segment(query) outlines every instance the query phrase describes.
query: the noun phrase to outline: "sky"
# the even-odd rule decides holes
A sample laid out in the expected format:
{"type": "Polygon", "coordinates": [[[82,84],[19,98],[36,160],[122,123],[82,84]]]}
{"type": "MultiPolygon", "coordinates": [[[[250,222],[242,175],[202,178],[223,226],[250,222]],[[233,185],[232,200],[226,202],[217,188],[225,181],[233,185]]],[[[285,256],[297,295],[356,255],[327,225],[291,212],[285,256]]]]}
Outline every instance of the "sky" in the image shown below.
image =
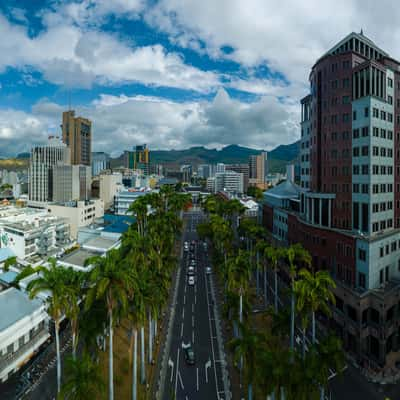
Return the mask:
{"type": "Polygon", "coordinates": [[[1,0],[0,5],[0,158],[31,150],[32,145],[45,143],[49,135],[60,135],[61,114],[71,106],[79,114],[93,121],[93,150],[108,152],[115,156],[137,144],[147,143],[150,149],[180,149],[195,146],[218,147],[234,144],[269,150],[280,144],[289,144],[299,139],[300,99],[308,93],[308,74],[315,60],[350,32],[360,30],[395,58],[400,58],[400,10],[396,1],[354,0],[281,0],[155,0],[1,0]]]}

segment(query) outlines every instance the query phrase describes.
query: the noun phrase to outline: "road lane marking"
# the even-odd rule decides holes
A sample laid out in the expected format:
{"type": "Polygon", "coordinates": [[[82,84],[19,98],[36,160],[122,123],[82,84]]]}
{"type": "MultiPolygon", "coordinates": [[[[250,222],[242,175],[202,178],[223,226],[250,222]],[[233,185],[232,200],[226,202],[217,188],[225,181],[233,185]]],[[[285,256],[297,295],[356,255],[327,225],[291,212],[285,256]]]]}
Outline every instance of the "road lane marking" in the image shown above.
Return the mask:
{"type": "Polygon", "coordinates": [[[194,304],[192,302],[192,311],[194,314],[194,304]]]}
{"type": "Polygon", "coordinates": [[[186,296],[184,293],[184,301],[183,303],[185,306],[186,302],[186,296]]]}
{"type": "Polygon", "coordinates": [[[194,331],[192,331],[192,342],[194,345],[194,331]]]}
{"type": "Polygon", "coordinates": [[[197,386],[197,391],[199,391],[199,373],[198,368],[196,368],[196,372],[197,386]]]}
{"type": "Polygon", "coordinates": [[[182,379],[180,372],[178,372],[180,382],[182,390],[184,390],[184,387],[182,379]]]}
{"type": "Polygon", "coordinates": [[[182,314],[182,320],[183,318],[184,320],[185,310],[183,307],[182,314]]]}
{"type": "Polygon", "coordinates": [[[171,368],[171,373],[170,382],[172,382],[173,378],[174,363],[173,362],[169,357],[168,364],[171,368]]]}
{"type": "Polygon", "coordinates": [[[192,316],[192,326],[194,329],[194,316],[192,316]]]}
{"type": "Polygon", "coordinates": [[[176,373],[175,388],[175,398],[177,398],[177,386],[179,370],[179,360],[180,348],[178,348],[177,355],[176,373]]]}
{"type": "Polygon", "coordinates": [[[182,321],[181,326],[181,337],[183,337],[183,333],[184,325],[182,321]]]}

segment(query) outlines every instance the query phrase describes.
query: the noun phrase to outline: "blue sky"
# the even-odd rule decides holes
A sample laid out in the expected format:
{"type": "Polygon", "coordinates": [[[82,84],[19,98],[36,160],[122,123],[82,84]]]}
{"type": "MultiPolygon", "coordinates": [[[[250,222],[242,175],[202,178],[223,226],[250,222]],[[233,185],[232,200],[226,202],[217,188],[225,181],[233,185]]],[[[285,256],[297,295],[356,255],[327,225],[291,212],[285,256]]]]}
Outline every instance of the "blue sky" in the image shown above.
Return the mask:
{"type": "Polygon", "coordinates": [[[33,144],[45,142],[48,134],[59,134],[61,112],[68,107],[69,99],[76,112],[93,120],[94,148],[116,154],[138,143],[148,143],[151,148],[185,148],[192,145],[219,147],[233,143],[260,148],[270,149],[281,143],[291,143],[299,137],[299,101],[308,91],[308,73],[315,59],[349,32],[363,26],[365,33],[389,51],[397,51],[396,31],[399,11],[389,2],[383,8],[370,1],[327,1],[322,11],[317,0],[302,2],[287,0],[278,5],[271,0],[201,0],[61,0],[5,0],[0,3],[0,145],[0,157],[28,150],[33,144]],[[386,10],[385,28],[376,26],[376,15],[386,10]]]}

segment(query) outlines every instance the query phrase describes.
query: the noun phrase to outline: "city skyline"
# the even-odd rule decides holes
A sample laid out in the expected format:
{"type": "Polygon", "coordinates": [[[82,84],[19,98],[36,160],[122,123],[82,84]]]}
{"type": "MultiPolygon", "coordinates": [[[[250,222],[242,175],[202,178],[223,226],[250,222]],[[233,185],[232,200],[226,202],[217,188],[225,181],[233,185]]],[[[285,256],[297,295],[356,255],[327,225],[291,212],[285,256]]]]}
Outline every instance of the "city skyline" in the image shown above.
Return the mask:
{"type": "Polygon", "coordinates": [[[268,3],[253,1],[243,14],[238,7],[219,2],[218,7],[196,7],[196,3],[187,2],[179,7],[172,1],[153,2],[139,1],[106,1],[35,2],[35,8],[28,2],[3,1],[0,10],[1,29],[4,40],[0,48],[5,55],[0,64],[0,150],[3,157],[26,151],[34,144],[43,144],[48,134],[60,135],[59,115],[71,105],[77,112],[93,121],[94,151],[108,151],[115,154],[135,143],[148,143],[151,148],[185,148],[195,145],[218,147],[232,143],[269,150],[281,143],[287,144],[299,139],[300,110],[297,102],[307,91],[307,72],[316,56],[350,31],[359,31],[363,26],[365,34],[395,56],[399,53],[395,38],[396,9],[391,4],[381,8],[392,15],[383,29],[377,29],[370,15],[379,15],[380,7],[371,4],[363,8],[360,3],[329,2],[314,18],[310,26],[299,27],[295,35],[282,28],[284,21],[290,25],[316,7],[295,4],[285,9],[271,9],[268,3]]]}

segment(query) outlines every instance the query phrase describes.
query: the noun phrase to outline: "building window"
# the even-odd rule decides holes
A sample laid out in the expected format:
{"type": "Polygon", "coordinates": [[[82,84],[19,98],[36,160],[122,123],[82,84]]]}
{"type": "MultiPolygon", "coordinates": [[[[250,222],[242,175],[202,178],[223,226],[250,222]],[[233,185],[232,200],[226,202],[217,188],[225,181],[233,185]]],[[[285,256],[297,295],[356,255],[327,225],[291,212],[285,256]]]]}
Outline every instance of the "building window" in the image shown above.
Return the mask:
{"type": "Polygon", "coordinates": [[[393,97],[389,95],[388,96],[388,102],[391,106],[393,103],[393,97]]]}
{"type": "Polygon", "coordinates": [[[364,290],[366,286],[366,277],[364,273],[359,272],[359,287],[363,288],[364,290]]]}
{"type": "Polygon", "coordinates": [[[342,99],[342,104],[349,104],[350,100],[350,97],[348,96],[343,96],[342,99]]]}
{"type": "Polygon", "coordinates": [[[368,156],[369,152],[369,146],[362,146],[361,152],[362,156],[368,156]]]}
{"type": "Polygon", "coordinates": [[[353,138],[359,138],[359,129],[353,129],[353,138]]]}
{"type": "Polygon", "coordinates": [[[359,260],[364,261],[366,261],[366,251],[363,249],[357,249],[359,250],[358,252],[358,256],[359,260]]]}
{"type": "Polygon", "coordinates": [[[359,185],[360,184],[356,183],[354,184],[353,185],[353,192],[355,193],[359,193],[359,185]]]}
{"type": "Polygon", "coordinates": [[[363,166],[362,164],[362,175],[368,175],[369,173],[369,166],[368,164],[364,164],[363,166]]]}
{"type": "Polygon", "coordinates": [[[342,115],[342,121],[344,122],[348,122],[349,120],[349,115],[350,114],[346,113],[342,115]]]}
{"type": "Polygon", "coordinates": [[[383,274],[383,269],[381,269],[380,272],[379,276],[380,276],[379,280],[380,284],[383,284],[384,275],[383,274]]]}
{"type": "Polygon", "coordinates": [[[388,112],[387,114],[387,118],[388,122],[393,122],[393,114],[388,112]]]}
{"type": "Polygon", "coordinates": [[[362,193],[364,194],[368,194],[369,190],[369,185],[367,184],[362,184],[362,193]]]}
{"type": "Polygon", "coordinates": [[[381,111],[380,116],[382,120],[386,120],[386,112],[382,110],[381,111]]]}
{"type": "Polygon", "coordinates": [[[363,137],[367,137],[368,135],[368,128],[369,130],[368,126],[364,127],[362,129],[362,135],[363,137]]]}
{"type": "MultiPolygon", "coordinates": [[[[353,120],[354,122],[357,118],[357,112],[355,109],[353,112],[353,120]]],[[[343,122],[345,122],[345,117],[344,117],[346,114],[343,115],[343,122]]]]}
{"type": "Polygon", "coordinates": [[[359,155],[359,147],[354,147],[353,150],[353,157],[358,157],[359,155]]]}
{"type": "Polygon", "coordinates": [[[381,258],[384,257],[384,248],[382,247],[380,247],[380,256],[381,258]]]}
{"type": "Polygon", "coordinates": [[[388,87],[392,88],[393,86],[393,80],[390,78],[388,78],[387,82],[388,80],[388,87]]]}
{"type": "Polygon", "coordinates": [[[381,129],[381,135],[380,133],[381,138],[384,138],[385,140],[386,136],[386,130],[385,129],[381,129]]]}
{"type": "Polygon", "coordinates": [[[373,127],[373,136],[375,137],[379,137],[379,129],[377,127],[373,127]]]}

